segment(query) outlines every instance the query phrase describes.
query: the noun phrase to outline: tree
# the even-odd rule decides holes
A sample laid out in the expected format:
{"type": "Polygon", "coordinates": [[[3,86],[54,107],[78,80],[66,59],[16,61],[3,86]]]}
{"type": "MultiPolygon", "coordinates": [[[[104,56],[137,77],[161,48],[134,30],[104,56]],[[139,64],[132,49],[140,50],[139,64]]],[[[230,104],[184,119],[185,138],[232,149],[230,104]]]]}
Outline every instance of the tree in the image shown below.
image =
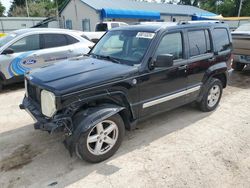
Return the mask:
{"type": "MultiPolygon", "coordinates": [[[[237,16],[240,4],[240,0],[212,0],[208,1],[201,1],[200,4],[200,8],[213,12],[219,14],[221,14],[226,17],[229,16],[237,16]]],[[[241,12],[241,16],[250,16],[250,0],[243,0],[242,8],[241,12]]]]}
{"type": "Polygon", "coordinates": [[[4,14],[5,8],[0,1],[0,16],[3,16],[4,14]]]}
{"type": "Polygon", "coordinates": [[[178,4],[187,5],[198,6],[199,0],[180,0],[178,4]]]}
{"type": "MultiPolygon", "coordinates": [[[[56,3],[55,1],[47,0],[28,0],[29,16],[34,17],[47,17],[56,16],[56,3]]],[[[8,13],[9,16],[20,16],[22,17],[27,16],[27,12],[25,0],[13,0],[12,4],[8,13]]]]}

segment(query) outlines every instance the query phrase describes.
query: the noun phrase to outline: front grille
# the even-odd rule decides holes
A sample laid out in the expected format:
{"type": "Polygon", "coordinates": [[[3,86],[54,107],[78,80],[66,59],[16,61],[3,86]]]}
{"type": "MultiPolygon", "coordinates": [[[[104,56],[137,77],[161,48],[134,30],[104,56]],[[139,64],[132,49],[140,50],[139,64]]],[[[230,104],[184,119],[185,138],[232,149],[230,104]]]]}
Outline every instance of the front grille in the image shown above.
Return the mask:
{"type": "Polygon", "coordinates": [[[40,99],[41,101],[40,97],[40,94],[41,90],[35,86],[33,85],[28,82],[27,83],[27,87],[28,97],[32,99],[32,100],[38,104],[40,104],[40,99]]]}

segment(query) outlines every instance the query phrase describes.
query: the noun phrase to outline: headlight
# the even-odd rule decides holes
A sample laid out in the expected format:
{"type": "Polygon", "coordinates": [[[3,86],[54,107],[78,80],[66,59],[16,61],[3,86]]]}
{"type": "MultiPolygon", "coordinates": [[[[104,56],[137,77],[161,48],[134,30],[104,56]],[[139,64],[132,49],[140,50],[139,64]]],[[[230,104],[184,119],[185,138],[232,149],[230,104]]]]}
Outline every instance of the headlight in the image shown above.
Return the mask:
{"type": "Polygon", "coordinates": [[[41,93],[41,106],[42,112],[45,116],[50,117],[52,117],[56,111],[56,104],[55,95],[51,92],[44,90],[42,90],[41,93]]]}

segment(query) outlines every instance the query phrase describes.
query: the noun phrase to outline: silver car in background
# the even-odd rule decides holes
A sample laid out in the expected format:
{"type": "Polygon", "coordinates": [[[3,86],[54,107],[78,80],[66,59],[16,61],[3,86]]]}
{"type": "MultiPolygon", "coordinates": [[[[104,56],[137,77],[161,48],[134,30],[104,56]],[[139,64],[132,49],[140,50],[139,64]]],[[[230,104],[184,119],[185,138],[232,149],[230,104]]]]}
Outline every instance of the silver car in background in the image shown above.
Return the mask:
{"type": "Polygon", "coordinates": [[[15,31],[10,33],[4,37],[0,38],[0,89],[4,85],[15,82],[22,81],[24,73],[34,68],[45,66],[52,63],[74,57],[77,57],[88,53],[91,48],[94,44],[93,42],[89,41],[83,32],[77,31],[60,29],[40,28],[29,28],[15,31]]]}

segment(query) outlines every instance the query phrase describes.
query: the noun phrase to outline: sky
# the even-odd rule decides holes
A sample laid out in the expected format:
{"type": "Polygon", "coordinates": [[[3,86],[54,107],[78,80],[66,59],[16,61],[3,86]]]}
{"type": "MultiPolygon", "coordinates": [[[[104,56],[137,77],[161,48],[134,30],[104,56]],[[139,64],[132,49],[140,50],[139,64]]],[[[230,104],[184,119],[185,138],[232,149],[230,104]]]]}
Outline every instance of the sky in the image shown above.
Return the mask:
{"type": "Polygon", "coordinates": [[[5,14],[7,13],[11,5],[12,0],[0,0],[4,7],[5,5],[6,9],[5,14]]]}

